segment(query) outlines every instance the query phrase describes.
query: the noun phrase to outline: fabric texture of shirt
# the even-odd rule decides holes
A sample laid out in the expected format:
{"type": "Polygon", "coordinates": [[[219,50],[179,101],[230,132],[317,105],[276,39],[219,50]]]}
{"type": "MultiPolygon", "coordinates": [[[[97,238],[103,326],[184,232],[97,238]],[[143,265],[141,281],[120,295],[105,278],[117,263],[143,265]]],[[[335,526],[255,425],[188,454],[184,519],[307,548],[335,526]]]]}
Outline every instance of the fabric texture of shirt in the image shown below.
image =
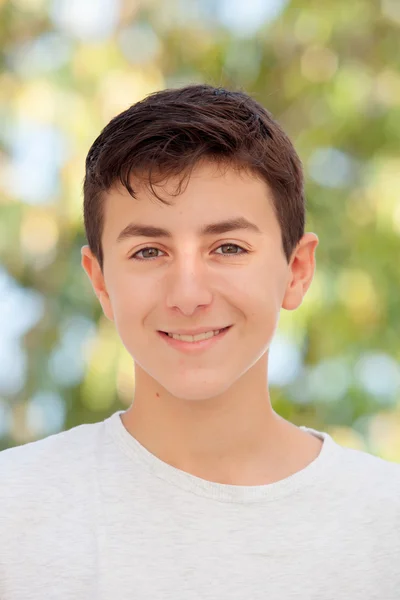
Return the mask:
{"type": "Polygon", "coordinates": [[[300,471],[278,482],[256,486],[237,486],[207,481],[167,464],[152,454],[125,430],[118,411],[102,422],[82,425],[35,442],[0,452],[0,600],[387,600],[400,600],[400,465],[337,444],[329,434],[305,427],[300,427],[323,439],[321,451],[316,459],[300,471]]]}

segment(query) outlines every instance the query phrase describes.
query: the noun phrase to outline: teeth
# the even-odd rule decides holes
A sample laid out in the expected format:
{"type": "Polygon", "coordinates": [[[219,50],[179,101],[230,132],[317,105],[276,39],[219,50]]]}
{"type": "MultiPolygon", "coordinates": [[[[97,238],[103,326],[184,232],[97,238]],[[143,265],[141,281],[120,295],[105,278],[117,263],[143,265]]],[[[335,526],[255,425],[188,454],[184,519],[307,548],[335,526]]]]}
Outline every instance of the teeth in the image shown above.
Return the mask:
{"type": "Polygon", "coordinates": [[[209,339],[220,332],[220,330],[215,330],[217,331],[213,331],[207,332],[193,336],[191,335],[183,335],[168,333],[168,336],[173,338],[174,339],[187,342],[195,342],[203,340],[209,339]]]}

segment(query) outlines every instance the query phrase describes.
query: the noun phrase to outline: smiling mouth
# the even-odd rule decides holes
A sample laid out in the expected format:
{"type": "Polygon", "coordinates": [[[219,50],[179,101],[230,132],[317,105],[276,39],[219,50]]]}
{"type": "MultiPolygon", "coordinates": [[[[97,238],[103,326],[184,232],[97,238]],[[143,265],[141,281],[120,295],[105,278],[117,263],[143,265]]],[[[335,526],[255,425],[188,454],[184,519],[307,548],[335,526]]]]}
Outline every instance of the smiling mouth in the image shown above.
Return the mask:
{"type": "Polygon", "coordinates": [[[217,330],[213,330],[195,335],[170,333],[161,331],[160,333],[164,334],[164,335],[179,341],[188,342],[197,342],[209,339],[220,334],[220,333],[224,332],[232,326],[228,326],[217,330]]]}

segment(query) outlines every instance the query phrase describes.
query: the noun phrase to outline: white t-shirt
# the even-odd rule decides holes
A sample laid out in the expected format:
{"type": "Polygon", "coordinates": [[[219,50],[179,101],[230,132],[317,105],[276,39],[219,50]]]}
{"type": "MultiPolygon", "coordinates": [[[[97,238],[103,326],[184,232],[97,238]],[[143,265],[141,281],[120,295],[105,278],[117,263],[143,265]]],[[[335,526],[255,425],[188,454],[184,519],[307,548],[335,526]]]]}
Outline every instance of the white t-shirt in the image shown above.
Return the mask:
{"type": "Polygon", "coordinates": [[[258,486],[236,486],[207,481],[175,468],[154,456],[126,431],[118,411],[101,423],[82,425],[33,443],[0,452],[0,600],[365,600],[400,600],[400,466],[365,453],[340,446],[326,433],[303,427],[324,440],[319,456],[301,471],[279,482],[258,486]]]}

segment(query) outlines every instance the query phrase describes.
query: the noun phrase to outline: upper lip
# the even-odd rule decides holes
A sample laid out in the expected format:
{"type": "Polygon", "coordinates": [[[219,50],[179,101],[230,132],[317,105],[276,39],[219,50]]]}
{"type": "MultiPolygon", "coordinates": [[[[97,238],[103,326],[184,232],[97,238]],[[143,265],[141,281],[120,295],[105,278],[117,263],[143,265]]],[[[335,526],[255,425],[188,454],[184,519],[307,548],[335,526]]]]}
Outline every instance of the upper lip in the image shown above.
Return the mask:
{"type": "Polygon", "coordinates": [[[176,334],[181,335],[190,335],[194,336],[199,334],[208,332],[213,331],[217,331],[225,328],[230,326],[212,327],[208,326],[210,327],[203,327],[195,329],[190,330],[178,329],[172,331],[168,330],[170,331],[162,330],[166,333],[176,334]]]}

